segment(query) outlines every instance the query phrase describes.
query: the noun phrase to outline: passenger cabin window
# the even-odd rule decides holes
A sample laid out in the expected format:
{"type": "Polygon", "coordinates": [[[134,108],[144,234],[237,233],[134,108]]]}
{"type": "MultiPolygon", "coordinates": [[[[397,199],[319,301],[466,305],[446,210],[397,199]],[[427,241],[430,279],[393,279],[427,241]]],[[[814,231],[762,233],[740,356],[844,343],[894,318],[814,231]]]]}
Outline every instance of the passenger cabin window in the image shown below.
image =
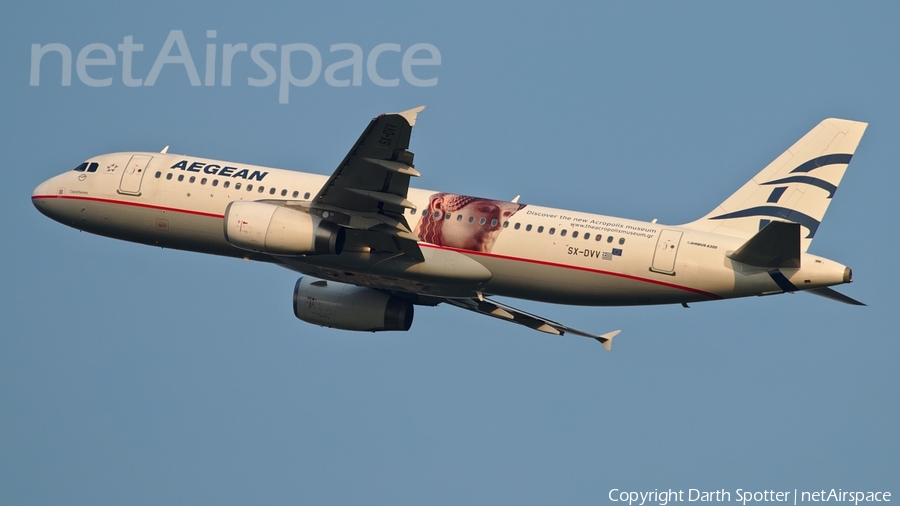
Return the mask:
{"type": "MultiPolygon", "coordinates": [[[[234,188],[237,190],[239,190],[241,187],[241,183],[239,182],[235,184],[234,188]]],[[[226,184],[227,186],[227,183],[226,184]]]]}
{"type": "Polygon", "coordinates": [[[308,199],[310,198],[310,194],[311,193],[307,192],[304,195],[304,199],[308,199]]]}
{"type": "Polygon", "coordinates": [[[218,185],[218,180],[216,179],[215,178],[212,182],[212,186],[214,187],[218,185]]]}
{"type": "Polygon", "coordinates": [[[515,231],[516,230],[519,230],[521,226],[521,224],[520,223],[516,223],[514,226],[515,231]]]}
{"type": "Polygon", "coordinates": [[[572,234],[572,238],[577,238],[579,234],[579,232],[578,231],[574,231],[572,234]]]}
{"type": "Polygon", "coordinates": [[[470,216],[468,220],[469,223],[474,223],[474,216],[470,216]]]}
{"type": "Polygon", "coordinates": [[[80,164],[75,168],[73,169],[74,171],[83,172],[87,169],[88,165],[88,163],[86,162],[84,162],[80,164]]]}
{"type": "Polygon", "coordinates": [[[299,195],[299,191],[294,191],[292,194],[292,198],[297,198],[299,195]]]}
{"type": "Polygon", "coordinates": [[[253,186],[252,184],[248,184],[246,188],[248,192],[251,191],[252,191],[253,186]]]}
{"type": "Polygon", "coordinates": [[[184,176],[183,174],[178,176],[178,181],[180,182],[184,180],[184,176]]]}
{"type": "Polygon", "coordinates": [[[507,228],[509,226],[509,222],[508,221],[504,221],[503,224],[503,228],[507,228]]]}
{"type": "Polygon", "coordinates": [[[434,220],[435,219],[439,219],[441,216],[441,212],[439,211],[435,211],[433,215],[434,220]]]}
{"type": "Polygon", "coordinates": [[[202,185],[205,185],[207,181],[207,178],[203,178],[200,180],[200,184],[202,185]]]}
{"type": "Polygon", "coordinates": [[[462,214],[458,214],[456,220],[458,221],[462,221],[463,216],[462,214]]]}
{"type": "Polygon", "coordinates": [[[595,241],[599,242],[600,240],[601,242],[602,236],[599,234],[597,234],[595,238],[595,241]]]}
{"type": "Polygon", "coordinates": [[[189,183],[194,183],[196,179],[195,176],[191,176],[189,179],[189,183]]]}
{"type": "Polygon", "coordinates": [[[172,173],[168,173],[166,176],[166,180],[171,180],[173,176],[173,174],[172,173]]]}
{"type": "Polygon", "coordinates": [[[492,219],[491,224],[490,222],[491,227],[496,227],[498,224],[498,220],[496,219],[492,219]]]}
{"type": "Polygon", "coordinates": [[[625,238],[620,238],[618,242],[619,245],[623,245],[625,242],[625,238]]]}
{"type": "Polygon", "coordinates": [[[88,167],[87,172],[88,172],[92,173],[97,171],[99,164],[96,162],[92,162],[88,167]]]}
{"type": "Polygon", "coordinates": [[[539,226],[537,229],[537,233],[542,233],[544,229],[544,227],[543,226],[539,226]]]}
{"type": "Polygon", "coordinates": [[[550,235],[554,235],[555,233],[555,228],[553,228],[551,227],[548,232],[550,235]]]}
{"type": "Polygon", "coordinates": [[[532,230],[532,226],[531,224],[527,224],[525,229],[526,231],[530,231],[532,230]]]}
{"type": "Polygon", "coordinates": [[[161,172],[159,171],[158,170],[155,174],[155,178],[157,178],[157,179],[161,177],[161,172]]]}
{"type": "Polygon", "coordinates": [[[567,230],[566,229],[562,229],[560,232],[561,237],[562,236],[566,236],[567,232],[567,230]]]}
{"type": "Polygon", "coordinates": [[[444,217],[447,220],[451,219],[452,214],[450,213],[446,213],[444,217]]]}
{"type": "Polygon", "coordinates": [[[288,190],[284,189],[281,192],[281,196],[285,196],[287,195],[287,191],[288,190]]]}
{"type": "Polygon", "coordinates": [[[258,193],[262,193],[264,192],[264,188],[263,186],[259,186],[258,191],[258,193]]]}
{"type": "Polygon", "coordinates": [[[587,240],[591,239],[590,238],[590,234],[589,233],[585,233],[584,235],[584,239],[587,240]]]}
{"type": "Polygon", "coordinates": [[[609,243],[612,243],[614,239],[613,236],[609,236],[607,239],[608,244],[609,243]]]}
{"type": "Polygon", "coordinates": [[[276,189],[274,187],[270,189],[269,193],[270,195],[274,195],[276,193],[276,189]]]}

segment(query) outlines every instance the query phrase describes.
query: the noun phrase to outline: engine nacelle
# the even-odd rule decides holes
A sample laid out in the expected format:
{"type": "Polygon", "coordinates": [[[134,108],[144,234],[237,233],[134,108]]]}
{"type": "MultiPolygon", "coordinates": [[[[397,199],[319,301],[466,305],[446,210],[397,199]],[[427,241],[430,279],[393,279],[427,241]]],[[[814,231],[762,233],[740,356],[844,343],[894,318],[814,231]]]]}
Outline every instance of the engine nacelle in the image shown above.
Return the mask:
{"type": "Polygon", "coordinates": [[[296,317],[306,322],[326,327],[358,331],[409,330],[413,319],[414,312],[412,303],[399,298],[373,289],[309,277],[303,277],[297,280],[294,291],[293,305],[296,317]]]}
{"type": "Polygon", "coordinates": [[[236,247],[246,250],[277,255],[291,256],[311,254],[340,254],[345,240],[345,230],[340,226],[304,212],[280,206],[258,202],[235,201],[228,204],[224,217],[224,232],[226,241],[236,247]]]}

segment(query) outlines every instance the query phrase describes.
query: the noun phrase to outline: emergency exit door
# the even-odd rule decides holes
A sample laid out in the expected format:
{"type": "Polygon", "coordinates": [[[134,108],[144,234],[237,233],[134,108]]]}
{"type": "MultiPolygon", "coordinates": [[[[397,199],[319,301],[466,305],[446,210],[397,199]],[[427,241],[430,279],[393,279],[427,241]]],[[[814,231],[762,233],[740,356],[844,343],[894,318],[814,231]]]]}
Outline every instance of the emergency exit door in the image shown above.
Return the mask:
{"type": "Polygon", "coordinates": [[[120,186],[118,192],[122,194],[136,195],[140,195],[140,192],[142,179],[152,156],[139,154],[134,154],[124,169],[120,182],[120,186]]]}
{"type": "Polygon", "coordinates": [[[672,275],[675,275],[674,268],[676,258],[681,238],[683,233],[679,231],[669,230],[663,230],[660,235],[657,243],[652,262],[651,271],[672,275]]]}

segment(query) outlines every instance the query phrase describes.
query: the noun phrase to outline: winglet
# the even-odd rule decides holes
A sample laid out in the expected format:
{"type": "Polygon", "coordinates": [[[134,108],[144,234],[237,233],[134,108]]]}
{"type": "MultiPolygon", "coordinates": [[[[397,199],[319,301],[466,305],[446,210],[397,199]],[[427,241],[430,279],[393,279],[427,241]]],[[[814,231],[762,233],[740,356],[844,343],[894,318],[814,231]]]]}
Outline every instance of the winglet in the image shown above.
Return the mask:
{"type": "Polygon", "coordinates": [[[607,351],[611,351],[612,339],[619,334],[622,330],[614,330],[616,331],[609,332],[596,337],[597,341],[601,343],[607,351]]]}
{"type": "Polygon", "coordinates": [[[403,112],[393,113],[401,116],[406,119],[410,126],[415,126],[417,115],[427,107],[423,105],[421,106],[404,111],[403,112]]]}

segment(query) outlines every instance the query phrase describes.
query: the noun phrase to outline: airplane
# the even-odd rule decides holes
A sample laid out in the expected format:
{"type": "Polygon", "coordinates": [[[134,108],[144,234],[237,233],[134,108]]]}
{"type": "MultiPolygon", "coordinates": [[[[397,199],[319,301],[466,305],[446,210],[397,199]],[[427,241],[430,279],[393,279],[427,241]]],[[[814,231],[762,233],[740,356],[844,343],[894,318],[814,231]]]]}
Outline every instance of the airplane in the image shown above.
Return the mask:
{"type": "Polygon", "coordinates": [[[851,268],[807,251],[868,124],[835,118],[822,121],[711,212],[691,223],[669,225],[545,207],[510,201],[410,188],[411,178],[418,176],[408,144],[421,107],[374,117],[331,176],[327,176],[168,153],[168,146],[160,152],[124,152],[98,155],[36,186],[31,199],[36,208],[51,219],[83,231],[142,244],[274,263],[301,274],[293,290],[293,310],[298,319],[321,326],[354,331],[409,330],[415,307],[446,304],[556,335],[572,334],[598,340],[608,351],[619,330],[596,335],[512,307],[489,297],[498,296],[569,305],[602,306],[677,304],[803,291],[853,305],[865,305],[829,287],[853,281],[851,268]]]}

